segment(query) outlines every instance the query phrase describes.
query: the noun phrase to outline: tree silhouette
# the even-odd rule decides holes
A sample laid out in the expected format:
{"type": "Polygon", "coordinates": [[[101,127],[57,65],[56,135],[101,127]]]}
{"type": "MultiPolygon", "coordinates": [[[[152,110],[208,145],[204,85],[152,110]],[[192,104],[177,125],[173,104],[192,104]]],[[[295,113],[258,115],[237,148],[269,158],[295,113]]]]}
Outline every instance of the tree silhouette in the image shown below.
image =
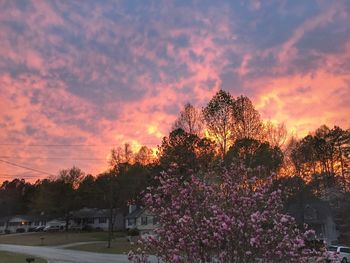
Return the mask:
{"type": "Polygon", "coordinates": [[[259,140],[264,137],[264,133],[263,124],[261,120],[260,115],[253,105],[251,101],[248,97],[244,96],[240,96],[234,101],[233,106],[234,124],[232,127],[233,131],[233,135],[237,140],[247,138],[259,140]]]}
{"type": "Polygon", "coordinates": [[[184,131],[188,133],[195,134],[198,136],[200,136],[202,132],[203,128],[203,118],[201,112],[189,103],[186,103],[182,111],[181,110],[180,115],[173,125],[173,130],[180,128],[184,130],[184,131]]]}
{"type": "Polygon", "coordinates": [[[204,118],[206,123],[206,127],[210,136],[214,137],[219,147],[220,152],[222,156],[226,153],[233,140],[232,135],[232,127],[234,123],[234,117],[232,108],[233,106],[234,100],[231,95],[227,92],[220,90],[214,96],[209,102],[206,107],[202,110],[204,118]]]}
{"type": "Polygon", "coordinates": [[[162,144],[159,148],[159,158],[160,166],[166,171],[170,169],[174,171],[178,174],[185,176],[194,172],[198,172],[199,170],[204,169],[209,166],[215,155],[213,144],[210,140],[204,138],[204,139],[199,138],[197,135],[188,133],[181,129],[176,129],[170,133],[169,137],[164,137],[162,144]]]}

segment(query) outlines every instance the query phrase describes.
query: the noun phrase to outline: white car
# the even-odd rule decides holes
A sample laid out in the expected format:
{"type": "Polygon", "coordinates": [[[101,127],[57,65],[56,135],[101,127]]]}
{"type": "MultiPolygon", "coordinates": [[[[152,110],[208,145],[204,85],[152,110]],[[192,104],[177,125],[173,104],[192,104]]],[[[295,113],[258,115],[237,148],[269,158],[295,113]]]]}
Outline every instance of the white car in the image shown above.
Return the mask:
{"type": "Polygon", "coordinates": [[[328,247],[328,251],[332,253],[332,252],[336,254],[337,258],[339,259],[341,263],[345,263],[349,262],[350,263],[350,247],[341,246],[335,245],[333,245],[328,247]]]}
{"type": "Polygon", "coordinates": [[[43,230],[45,232],[56,232],[64,230],[64,226],[60,225],[48,225],[50,226],[46,226],[43,230]]]}

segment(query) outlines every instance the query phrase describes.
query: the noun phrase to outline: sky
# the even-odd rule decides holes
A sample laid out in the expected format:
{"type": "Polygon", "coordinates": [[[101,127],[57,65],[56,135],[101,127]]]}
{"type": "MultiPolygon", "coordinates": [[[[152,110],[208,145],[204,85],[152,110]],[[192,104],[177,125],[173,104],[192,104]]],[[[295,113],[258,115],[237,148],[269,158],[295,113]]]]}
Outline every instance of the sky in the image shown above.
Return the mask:
{"type": "Polygon", "coordinates": [[[245,95],[250,98],[264,119],[285,123],[290,133],[302,136],[324,124],[329,126],[338,125],[344,128],[350,128],[350,1],[306,1],[302,0],[280,1],[209,1],[204,0],[162,1],[94,1],[30,1],[0,0],[0,181],[20,177],[32,181],[57,174],[59,170],[77,166],[87,173],[97,174],[107,168],[107,158],[111,148],[129,142],[136,148],[142,145],[154,147],[160,144],[162,137],[168,134],[183,105],[188,102],[199,108],[203,107],[219,89],[227,90],[234,96],[245,95]]]}

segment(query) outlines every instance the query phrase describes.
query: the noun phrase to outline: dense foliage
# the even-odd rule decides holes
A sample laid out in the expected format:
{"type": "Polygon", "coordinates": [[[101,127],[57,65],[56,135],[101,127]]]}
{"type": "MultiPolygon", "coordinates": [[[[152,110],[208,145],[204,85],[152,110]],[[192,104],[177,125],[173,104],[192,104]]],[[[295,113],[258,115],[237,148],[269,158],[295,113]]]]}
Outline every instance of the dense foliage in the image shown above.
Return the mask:
{"type": "MultiPolygon", "coordinates": [[[[222,173],[216,183],[193,175],[188,181],[182,181],[179,177],[164,173],[158,177],[159,186],[150,188],[145,197],[145,204],[152,213],[158,215],[160,227],[154,231],[156,235],[145,238],[141,243],[145,251],[149,251],[165,262],[213,262],[214,258],[218,262],[270,262],[321,262],[325,257],[324,251],[305,246],[305,241],[315,238],[312,230],[302,231],[297,227],[294,218],[283,213],[283,205],[281,197],[281,191],[272,189],[272,178],[268,179],[264,184],[258,184],[255,178],[251,178],[244,169],[231,170],[222,173]]],[[[149,262],[144,254],[135,254],[131,252],[128,257],[135,262],[149,262]]],[[[214,174],[210,174],[211,180],[214,174]]]]}

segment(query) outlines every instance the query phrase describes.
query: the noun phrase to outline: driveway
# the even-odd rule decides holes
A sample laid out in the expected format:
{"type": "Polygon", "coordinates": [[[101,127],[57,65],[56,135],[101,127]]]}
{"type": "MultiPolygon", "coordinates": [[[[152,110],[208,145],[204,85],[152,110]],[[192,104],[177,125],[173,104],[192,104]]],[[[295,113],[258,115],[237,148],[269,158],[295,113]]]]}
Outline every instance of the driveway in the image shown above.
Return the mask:
{"type": "Polygon", "coordinates": [[[26,254],[43,258],[48,260],[52,263],[125,263],[129,262],[126,255],[112,254],[107,254],[87,252],[81,251],[71,250],[49,247],[22,246],[16,245],[10,245],[0,244],[0,251],[5,251],[26,254]]]}

